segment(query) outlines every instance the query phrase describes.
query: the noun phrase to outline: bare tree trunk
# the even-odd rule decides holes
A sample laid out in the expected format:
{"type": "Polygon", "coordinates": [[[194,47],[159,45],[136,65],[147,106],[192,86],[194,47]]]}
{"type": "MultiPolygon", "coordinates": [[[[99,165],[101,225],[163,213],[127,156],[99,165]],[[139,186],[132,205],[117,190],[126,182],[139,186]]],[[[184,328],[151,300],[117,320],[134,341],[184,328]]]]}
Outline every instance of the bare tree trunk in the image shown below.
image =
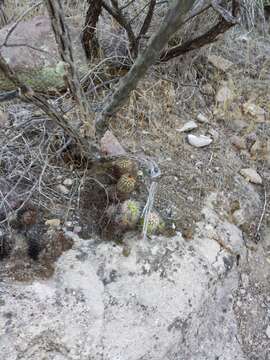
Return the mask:
{"type": "Polygon", "coordinates": [[[95,34],[96,30],[96,26],[98,22],[98,19],[101,13],[102,7],[102,0],[87,0],[88,4],[88,7],[85,20],[85,27],[83,31],[82,42],[87,58],[90,59],[97,56],[98,54],[99,47],[98,40],[95,34]]]}
{"type": "Polygon", "coordinates": [[[141,55],[139,55],[134,64],[126,76],[123,78],[118,87],[105,103],[103,110],[96,123],[96,130],[99,135],[103,134],[107,128],[109,116],[113,114],[117,109],[125,103],[131,91],[135,89],[138,83],[146,73],[150,66],[152,66],[158,60],[160,53],[171,37],[183,24],[186,13],[192,8],[196,0],[174,0],[169,10],[158,31],[152,36],[146,49],[141,55]]]}

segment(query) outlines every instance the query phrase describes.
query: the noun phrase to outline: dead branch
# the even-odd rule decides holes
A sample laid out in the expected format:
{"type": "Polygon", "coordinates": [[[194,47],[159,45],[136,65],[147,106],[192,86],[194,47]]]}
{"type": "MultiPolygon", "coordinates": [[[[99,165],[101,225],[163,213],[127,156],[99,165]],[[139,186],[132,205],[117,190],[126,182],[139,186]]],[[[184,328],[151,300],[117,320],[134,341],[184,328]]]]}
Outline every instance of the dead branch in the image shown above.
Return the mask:
{"type": "Polygon", "coordinates": [[[87,0],[88,2],[88,7],[85,20],[85,26],[83,31],[82,42],[86,55],[88,59],[91,59],[91,57],[95,57],[99,54],[98,53],[99,46],[97,37],[95,36],[96,26],[98,22],[99,17],[101,13],[102,7],[102,1],[100,0],[87,0]]]}
{"type": "Polygon", "coordinates": [[[15,90],[2,93],[0,93],[0,102],[8,101],[13,100],[16,98],[20,97],[21,93],[20,95],[20,90],[18,89],[15,90]]]}
{"type": "Polygon", "coordinates": [[[185,16],[192,7],[196,0],[174,0],[166,16],[157,32],[151,38],[148,46],[143,53],[139,55],[129,72],[123,78],[118,87],[111,96],[106,99],[103,110],[96,123],[96,129],[99,134],[100,135],[104,133],[108,125],[108,119],[119,107],[125,103],[131,91],[135,89],[138,83],[146,73],[150,66],[155,64],[160,55],[160,53],[167,43],[170,38],[182,25],[185,19],[185,16]]]}
{"type": "Polygon", "coordinates": [[[110,7],[104,0],[102,2],[102,7],[118,22],[120,26],[124,28],[127,34],[129,40],[130,48],[136,58],[138,51],[138,42],[131,26],[129,21],[127,21],[126,17],[122,12],[118,5],[118,2],[115,0],[112,1],[113,7],[114,8],[110,7]]]}
{"type": "Polygon", "coordinates": [[[218,10],[219,14],[222,14],[221,20],[214,26],[209,30],[202,35],[195,38],[187,41],[182,44],[173,47],[165,50],[161,53],[160,60],[161,62],[165,62],[170,60],[181,55],[183,55],[193,50],[201,48],[206,45],[207,45],[216,41],[220,35],[224,33],[237,24],[238,19],[237,18],[238,11],[237,11],[239,3],[238,1],[234,1],[233,4],[232,14],[228,16],[228,12],[223,9],[222,11],[216,3],[213,9],[218,10]]]}
{"type": "Polygon", "coordinates": [[[215,41],[216,41],[217,37],[228,30],[228,29],[234,25],[229,24],[222,19],[218,24],[202,35],[198,37],[188,41],[182,44],[163,51],[160,58],[160,62],[165,62],[171,60],[176,57],[183,55],[193,50],[198,49],[215,41]]]}

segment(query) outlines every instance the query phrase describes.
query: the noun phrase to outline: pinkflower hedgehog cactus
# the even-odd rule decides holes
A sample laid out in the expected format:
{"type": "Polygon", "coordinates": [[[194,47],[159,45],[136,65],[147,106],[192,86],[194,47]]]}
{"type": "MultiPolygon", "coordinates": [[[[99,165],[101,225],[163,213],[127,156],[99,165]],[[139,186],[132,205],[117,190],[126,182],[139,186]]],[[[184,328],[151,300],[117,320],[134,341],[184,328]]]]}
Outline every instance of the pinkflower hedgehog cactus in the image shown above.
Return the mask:
{"type": "MultiPolygon", "coordinates": [[[[147,235],[153,235],[159,233],[163,231],[165,227],[165,225],[161,217],[156,211],[153,211],[149,213],[147,229],[147,235]]],[[[141,225],[143,228],[144,221],[143,217],[141,220],[141,225]]]]}
{"type": "Polygon", "coordinates": [[[122,224],[128,228],[135,228],[139,220],[141,211],[139,203],[133,200],[125,200],[121,205],[121,220],[122,224]]]}
{"type": "Polygon", "coordinates": [[[111,205],[107,210],[107,217],[117,232],[121,232],[123,231],[135,229],[139,221],[141,212],[141,208],[140,204],[136,201],[129,199],[120,204],[116,205],[111,205]]]}

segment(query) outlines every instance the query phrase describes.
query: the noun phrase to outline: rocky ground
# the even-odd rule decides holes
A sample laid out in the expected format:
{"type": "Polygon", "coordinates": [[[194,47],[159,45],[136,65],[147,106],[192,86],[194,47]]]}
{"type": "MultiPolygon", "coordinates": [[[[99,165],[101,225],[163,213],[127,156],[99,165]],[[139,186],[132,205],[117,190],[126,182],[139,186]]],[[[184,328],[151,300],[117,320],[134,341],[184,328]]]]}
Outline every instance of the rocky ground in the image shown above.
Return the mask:
{"type": "MultiPolygon", "coordinates": [[[[134,157],[152,159],[161,170],[154,205],[161,217],[171,224],[173,231],[169,235],[152,235],[143,240],[139,230],[126,233],[121,241],[106,240],[101,236],[99,219],[104,215],[98,206],[104,199],[106,181],[88,168],[82,169],[55,156],[60,147],[66,144],[64,137],[43,114],[28,105],[8,102],[2,106],[0,133],[1,237],[0,276],[0,348],[2,358],[8,360],[64,359],[101,360],[232,360],[270,360],[270,222],[269,204],[270,152],[270,89],[269,38],[239,31],[231,33],[206,52],[198,53],[181,64],[173,63],[167,68],[154,69],[140,85],[127,106],[117,115],[119,120],[111,128],[127,152],[134,157]],[[32,197],[21,205],[29,191],[32,197]],[[18,210],[16,217],[10,210],[18,210]]],[[[144,176],[131,196],[142,203],[146,201],[148,179],[144,176]]]]}

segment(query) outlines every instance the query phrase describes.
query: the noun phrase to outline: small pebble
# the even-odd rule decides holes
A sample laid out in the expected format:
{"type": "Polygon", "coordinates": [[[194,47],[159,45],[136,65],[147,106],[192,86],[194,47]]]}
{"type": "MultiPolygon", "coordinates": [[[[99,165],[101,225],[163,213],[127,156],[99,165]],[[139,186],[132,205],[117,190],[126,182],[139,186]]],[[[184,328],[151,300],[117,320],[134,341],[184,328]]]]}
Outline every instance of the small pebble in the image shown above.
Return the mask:
{"type": "Polygon", "coordinates": [[[253,146],[257,139],[257,137],[256,133],[251,133],[247,135],[246,138],[247,145],[248,149],[249,149],[253,146]]]}
{"type": "Polygon", "coordinates": [[[246,128],[248,127],[248,123],[245,121],[241,119],[234,119],[233,121],[229,122],[228,123],[228,127],[237,132],[241,132],[242,131],[246,128]]]}
{"type": "Polygon", "coordinates": [[[207,146],[211,144],[213,140],[209,137],[202,135],[197,136],[190,134],[189,134],[187,138],[190,145],[200,148],[201,147],[207,146]]]}
{"type": "Polygon", "coordinates": [[[59,227],[60,225],[60,219],[50,219],[46,221],[45,224],[46,225],[52,227],[59,227]]]}
{"type": "Polygon", "coordinates": [[[74,226],[73,232],[76,234],[78,234],[82,231],[82,227],[80,226],[74,226]]]}
{"type": "Polygon", "coordinates": [[[208,132],[212,137],[215,141],[217,141],[219,137],[219,134],[217,130],[216,132],[216,130],[212,128],[208,130],[208,132]]]}
{"type": "Polygon", "coordinates": [[[246,223],[246,221],[245,214],[243,209],[238,209],[234,211],[232,215],[234,224],[235,224],[239,226],[240,226],[246,223]]]}
{"type": "Polygon", "coordinates": [[[201,91],[203,95],[212,96],[216,95],[215,94],[215,90],[212,85],[208,83],[209,84],[206,84],[201,87],[201,91]]]}
{"type": "Polygon", "coordinates": [[[227,72],[234,64],[230,61],[220,56],[214,55],[208,55],[207,59],[213,66],[219,70],[224,71],[222,72],[227,72]]]}
{"type": "Polygon", "coordinates": [[[197,120],[201,123],[205,123],[205,124],[209,123],[209,120],[204,114],[200,113],[197,115],[197,120]]]}
{"type": "Polygon", "coordinates": [[[67,221],[66,223],[65,221],[65,226],[68,228],[72,228],[73,227],[73,223],[71,221],[67,221]]]}
{"type": "Polygon", "coordinates": [[[63,184],[66,186],[72,186],[73,182],[73,179],[70,179],[68,178],[64,180],[63,184]]]}
{"type": "Polygon", "coordinates": [[[255,169],[249,168],[245,168],[247,169],[242,169],[240,172],[240,174],[244,177],[250,182],[256,184],[262,184],[262,179],[260,175],[259,175],[255,169]]]}
{"type": "Polygon", "coordinates": [[[266,334],[269,339],[270,339],[270,325],[268,325],[266,330],[266,334]]]}
{"type": "Polygon", "coordinates": [[[266,119],[266,113],[264,109],[257,105],[253,103],[248,102],[244,104],[243,103],[243,108],[244,112],[250,115],[255,118],[255,121],[260,122],[264,122],[266,119]]]}
{"type": "Polygon", "coordinates": [[[219,103],[224,104],[232,100],[233,98],[233,94],[229,87],[226,85],[224,85],[218,89],[216,96],[216,101],[219,103]]]}
{"type": "Polygon", "coordinates": [[[253,156],[257,155],[258,154],[262,151],[263,147],[263,146],[260,140],[258,140],[251,146],[250,150],[250,154],[253,156]]]}
{"type": "Polygon", "coordinates": [[[61,184],[59,184],[58,186],[57,184],[57,188],[62,194],[66,195],[69,194],[69,189],[65,186],[61,184]]]}
{"type": "Polygon", "coordinates": [[[239,150],[245,150],[246,148],[246,143],[245,139],[238,136],[233,136],[231,140],[231,143],[239,150]]]}
{"type": "Polygon", "coordinates": [[[182,128],[178,129],[175,130],[181,133],[190,131],[198,127],[195,121],[191,120],[193,121],[190,121],[184,124],[182,128]]]}
{"type": "Polygon", "coordinates": [[[243,286],[246,288],[249,286],[249,276],[246,274],[244,272],[241,276],[243,286]]]}

